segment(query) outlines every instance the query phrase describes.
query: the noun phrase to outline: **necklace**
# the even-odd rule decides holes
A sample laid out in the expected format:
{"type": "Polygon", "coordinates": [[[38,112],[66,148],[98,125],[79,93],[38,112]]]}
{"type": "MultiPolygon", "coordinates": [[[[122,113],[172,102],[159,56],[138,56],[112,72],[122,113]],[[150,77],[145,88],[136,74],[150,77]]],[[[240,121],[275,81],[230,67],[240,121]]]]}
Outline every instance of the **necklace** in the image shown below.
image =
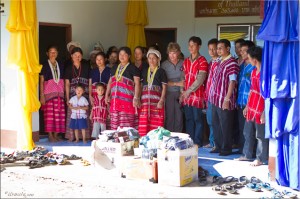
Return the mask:
{"type": "Polygon", "coordinates": [[[147,75],[148,88],[151,88],[154,80],[155,75],[158,69],[158,67],[156,67],[153,72],[154,73],[151,73],[150,68],[149,66],[148,70],[147,75]]]}
{"type": "Polygon", "coordinates": [[[54,66],[50,61],[49,59],[48,61],[49,65],[52,73],[53,79],[55,83],[58,83],[60,79],[60,72],[58,63],[56,62],[54,66]]]}
{"type": "Polygon", "coordinates": [[[78,84],[81,73],[81,64],[79,67],[79,71],[78,75],[75,68],[77,67],[73,65],[73,78],[76,78],[78,84]]]}
{"type": "Polygon", "coordinates": [[[129,64],[128,62],[125,66],[121,67],[121,64],[119,64],[115,74],[116,81],[120,81],[124,72],[129,64]]]}

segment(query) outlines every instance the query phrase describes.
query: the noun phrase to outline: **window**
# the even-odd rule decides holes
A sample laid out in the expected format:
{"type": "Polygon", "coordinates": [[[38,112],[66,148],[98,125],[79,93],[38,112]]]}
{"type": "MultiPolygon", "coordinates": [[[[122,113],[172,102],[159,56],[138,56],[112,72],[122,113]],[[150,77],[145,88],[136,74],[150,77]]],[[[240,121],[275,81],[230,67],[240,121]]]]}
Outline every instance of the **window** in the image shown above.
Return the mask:
{"type": "Polygon", "coordinates": [[[235,56],[236,56],[235,51],[234,44],[235,40],[242,38],[242,39],[249,40],[253,41],[256,45],[263,47],[263,42],[262,40],[258,40],[256,39],[258,31],[261,25],[262,24],[218,24],[217,27],[218,27],[217,31],[218,39],[228,39],[231,43],[232,48],[231,49],[231,54],[235,56]]]}

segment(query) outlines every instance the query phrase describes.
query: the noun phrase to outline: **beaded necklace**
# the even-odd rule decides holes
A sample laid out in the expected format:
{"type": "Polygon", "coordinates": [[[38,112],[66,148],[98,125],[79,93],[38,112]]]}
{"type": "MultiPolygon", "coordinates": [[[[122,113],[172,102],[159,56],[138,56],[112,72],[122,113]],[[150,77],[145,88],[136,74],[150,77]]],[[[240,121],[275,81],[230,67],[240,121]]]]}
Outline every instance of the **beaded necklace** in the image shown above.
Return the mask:
{"type": "Polygon", "coordinates": [[[48,58],[48,62],[52,73],[53,79],[55,83],[58,83],[60,79],[60,71],[59,66],[57,62],[57,60],[54,66],[53,64],[52,64],[48,58]]]}
{"type": "Polygon", "coordinates": [[[73,69],[72,67],[73,71],[73,78],[76,78],[78,84],[81,73],[81,69],[82,69],[80,64],[79,68],[79,72],[78,75],[75,68],[77,67],[73,65],[73,69]]]}
{"type": "Polygon", "coordinates": [[[128,62],[124,67],[121,67],[121,64],[119,64],[115,74],[116,81],[120,81],[124,72],[129,64],[128,62]]]}
{"type": "Polygon", "coordinates": [[[154,80],[155,75],[158,69],[158,67],[156,67],[153,72],[154,73],[151,73],[150,68],[149,66],[148,70],[147,75],[148,88],[151,88],[154,80]]]}

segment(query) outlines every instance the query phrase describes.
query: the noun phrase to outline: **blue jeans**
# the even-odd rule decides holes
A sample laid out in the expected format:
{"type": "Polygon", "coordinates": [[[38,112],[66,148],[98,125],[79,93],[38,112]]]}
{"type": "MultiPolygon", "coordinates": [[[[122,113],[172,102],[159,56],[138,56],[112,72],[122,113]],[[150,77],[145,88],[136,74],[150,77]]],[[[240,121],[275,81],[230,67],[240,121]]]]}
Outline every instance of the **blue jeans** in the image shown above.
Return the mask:
{"type": "Polygon", "coordinates": [[[246,121],[244,127],[244,133],[245,141],[243,149],[243,153],[246,158],[250,159],[252,158],[252,154],[253,152],[255,139],[257,139],[256,158],[258,160],[264,163],[268,162],[268,153],[269,141],[265,136],[265,124],[258,124],[254,122],[250,121],[246,121]]]}
{"type": "Polygon", "coordinates": [[[186,131],[190,136],[194,143],[195,144],[199,145],[199,147],[202,146],[203,136],[203,126],[204,128],[203,121],[203,114],[202,109],[191,106],[189,106],[185,105],[184,108],[186,123],[186,131]]]}
{"type": "Polygon", "coordinates": [[[209,126],[210,133],[209,136],[209,140],[210,146],[214,147],[215,146],[214,139],[213,131],[212,122],[212,104],[209,102],[208,101],[206,115],[207,123],[209,126]]]}

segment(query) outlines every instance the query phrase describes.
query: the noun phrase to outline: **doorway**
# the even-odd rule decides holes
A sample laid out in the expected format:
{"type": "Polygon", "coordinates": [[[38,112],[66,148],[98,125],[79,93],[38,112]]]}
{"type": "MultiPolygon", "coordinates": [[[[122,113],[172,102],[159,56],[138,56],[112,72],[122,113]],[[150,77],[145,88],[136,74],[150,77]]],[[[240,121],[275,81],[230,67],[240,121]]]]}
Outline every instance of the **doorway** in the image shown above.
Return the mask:
{"type": "Polygon", "coordinates": [[[71,35],[71,24],[66,24],[48,23],[40,22],[39,25],[39,51],[40,63],[42,63],[47,60],[46,51],[47,47],[50,45],[55,45],[57,46],[59,51],[58,58],[60,60],[65,60],[68,56],[67,48],[66,47],[67,43],[71,41],[72,36],[71,35]]]}
{"type": "Polygon", "coordinates": [[[177,40],[177,28],[145,28],[145,33],[147,48],[154,45],[158,46],[159,50],[161,53],[162,58],[161,62],[162,61],[166,60],[168,56],[166,52],[167,52],[167,47],[170,41],[171,42],[176,42],[177,40]]]}
{"type": "MultiPolygon", "coordinates": [[[[58,55],[58,60],[59,60],[63,61],[67,59],[69,55],[66,47],[67,43],[71,41],[72,35],[71,28],[71,24],[66,24],[48,23],[40,22],[39,25],[39,60],[40,64],[44,63],[47,59],[46,52],[47,48],[49,45],[53,45],[57,46],[59,52],[58,55]]],[[[39,110],[39,121],[40,129],[39,131],[40,135],[45,135],[44,128],[44,116],[43,111],[39,110]]]]}

